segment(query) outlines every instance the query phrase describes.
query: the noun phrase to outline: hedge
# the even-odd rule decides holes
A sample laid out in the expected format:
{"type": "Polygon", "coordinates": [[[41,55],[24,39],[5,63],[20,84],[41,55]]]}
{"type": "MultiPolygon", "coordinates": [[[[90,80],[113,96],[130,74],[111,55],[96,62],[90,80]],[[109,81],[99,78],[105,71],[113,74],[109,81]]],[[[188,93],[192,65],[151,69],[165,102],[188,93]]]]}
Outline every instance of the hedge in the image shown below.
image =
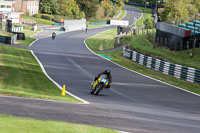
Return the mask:
{"type": "Polygon", "coordinates": [[[35,14],[34,17],[39,18],[45,19],[47,20],[51,20],[55,17],[53,15],[45,14],[35,14]]]}

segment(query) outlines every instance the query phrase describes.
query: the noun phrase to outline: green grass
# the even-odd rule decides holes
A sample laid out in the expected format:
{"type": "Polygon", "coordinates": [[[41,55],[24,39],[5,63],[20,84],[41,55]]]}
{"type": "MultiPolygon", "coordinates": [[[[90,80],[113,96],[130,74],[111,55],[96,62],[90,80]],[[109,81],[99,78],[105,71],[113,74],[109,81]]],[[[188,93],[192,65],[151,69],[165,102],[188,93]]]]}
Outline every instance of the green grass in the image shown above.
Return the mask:
{"type": "Polygon", "coordinates": [[[35,38],[29,37],[28,36],[24,38],[26,39],[24,40],[18,40],[18,44],[20,45],[29,46],[32,42],[36,40],[35,38]]]}
{"type": "Polygon", "coordinates": [[[126,11],[123,7],[121,10],[120,17],[119,15],[118,19],[121,19],[125,16],[126,12],[126,11]]]}
{"type": "Polygon", "coordinates": [[[162,58],[168,61],[173,63],[182,65],[196,68],[200,69],[200,60],[199,62],[200,56],[200,48],[196,48],[195,51],[195,56],[192,58],[190,58],[189,53],[193,51],[191,50],[186,51],[186,50],[182,52],[178,51],[178,52],[171,51],[168,49],[163,48],[159,47],[153,48],[152,44],[147,40],[141,35],[140,36],[134,37],[130,36],[124,37],[121,42],[123,44],[127,44],[128,41],[129,43],[134,50],[140,51],[146,54],[156,56],[154,57],[162,58]],[[145,40],[145,46],[142,45],[144,38],[145,40]]]}
{"type": "Polygon", "coordinates": [[[36,40],[35,38],[29,37],[35,34],[42,29],[37,29],[37,31],[29,30],[24,30],[20,32],[26,33],[25,34],[25,40],[19,40],[18,39],[17,44],[22,45],[29,46],[32,42],[36,40]]]}
{"type": "Polygon", "coordinates": [[[143,14],[142,18],[141,19],[137,21],[136,25],[140,27],[140,26],[144,26],[144,23],[143,22],[145,18],[149,18],[153,20],[154,18],[152,16],[152,9],[148,8],[146,8],[146,12],[145,13],[145,8],[143,7],[132,5],[126,4],[126,6],[137,8],[141,10],[142,10],[143,14]]]}
{"type": "Polygon", "coordinates": [[[26,33],[25,34],[25,40],[19,40],[18,39],[17,44],[22,45],[29,46],[32,42],[36,40],[35,38],[29,37],[37,33],[36,31],[28,30],[24,30],[20,32],[26,33]]]}
{"type": "Polygon", "coordinates": [[[113,58],[112,61],[117,63],[131,70],[133,70],[137,72],[141,73],[162,81],[182,88],[189,91],[194,92],[198,94],[200,94],[200,85],[198,84],[193,83],[178,79],[174,77],[157,72],[156,71],[145,67],[137,63],[123,57],[122,52],[123,51],[119,51],[115,52],[110,52],[106,54],[104,52],[104,54],[113,58]]]}
{"type": "Polygon", "coordinates": [[[15,34],[12,34],[12,33],[0,30],[0,35],[3,36],[13,36],[15,34]]]}
{"type": "Polygon", "coordinates": [[[39,120],[27,118],[17,117],[4,115],[0,115],[0,132],[3,133],[120,133],[114,130],[103,128],[90,126],[78,124],[73,124],[65,122],[49,121],[43,120],[39,120]]]}
{"type": "Polygon", "coordinates": [[[103,26],[107,26],[105,25],[90,25],[89,23],[88,27],[89,29],[94,28],[99,28],[103,26]]]}
{"type": "Polygon", "coordinates": [[[30,30],[34,29],[32,28],[34,27],[24,24],[12,24],[18,26],[23,26],[23,29],[30,30]]]}
{"type": "Polygon", "coordinates": [[[98,34],[95,36],[91,38],[86,40],[86,42],[91,49],[96,52],[97,50],[98,52],[101,44],[103,45],[103,50],[111,49],[114,48],[114,44],[115,40],[113,39],[117,36],[116,34],[117,30],[115,29],[111,29],[113,30],[109,30],[100,34],[98,34]]]}
{"type": "MultiPolygon", "coordinates": [[[[115,19],[119,19],[117,20],[121,19],[125,16],[126,10],[122,8],[121,11],[121,12],[118,18],[115,19]]],[[[103,24],[100,25],[94,25],[90,24],[89,23],[88,28],[98,28],[104,26],[108,26],[104,24],[102,25],[103,24]]],[[[95,21],[98,22],[105,22],[105,20],[97,20],[99,21],[95,21]]]]}
{"type": "MultiPolygon", "coordinates": [[[[104,46],[107,47],[112,48],[112,45],[114,45],[114,40],[111,39],[115,37],[114,31],[107,31],[105,32],[104,32],[86,40],[86,42],[89,48],[99,54],[103,54],[107,56],[112,57],[112,61],[132,70],[136,71],[143,74],[165,82],[182,88],[196,93],[199,94],[200,94],[200,85],[175,78],[169,75],[167,75],[157,72],[156,71],[145,67],[137,63],[123,57],[122,54],[122,49],[121,51],[113,52],[108,52],[104,53],[99,50],[99,47],[101,43],[106,42],[105,45],[110,45],[108,46],[104,46]],[[107,42],[108,40],[108,44],[107,42]]],[[[144,38],[140,36],[138,40],[133,40],[130,38],[128,38],[124,40],[121,41],[126,44],[127,44],[131,42],[132,45],[134,45],[134,48],[138,48],[138,50],[145,51],[145,50],[150,52],[152,51],[160,54],[165,55],[166,58],[172,58],[172,57],[178,61],[179,62],[192,62],[186,57],[180,58],[178,57],[182,55],[179,53],[177,53],[171,56],[169,56],[170,53],[174,53],[167,50],[161,49],[156,48],[156,49],[149,48],[150,46],[149,42],[146,40],[145,39],[146,45],[144,46],[141,45],[144,38]]],[[[199,63],[198,61],[195,63],[199,63]]],[[[198,52],[199,54],[200,52],[200,51],[198,52]]],[[[194,59],[197,60],[199,59],[194,59]]]]}
{"type": "Polygon", "coordinates": [[[54,23],[54,22],[49,20],[38,18],[34,18],[36,17],[22,15],[21,17],[24,18],[35,20],[37,24],[51,25],[55,24],[54,23]]]}
{"type": "Polygon", "coordinates": [[[64,101],[78,102],[79,101],[75,99],[70,96],[61,96],[61,91],[45,76],[40,67],[38,63],[33,56],[30,51],[22,49],[12,47],[4,46],[0,46],[0,94],[19,96],[28,97],[59,100],[64,101]]]}
{"type": "Polygon", "coordinates": [[[25,30],[21,31],[21,32],[25,33],[26,37],[29,37],[37,33],[37,31],[29,30],[25,30]]]}

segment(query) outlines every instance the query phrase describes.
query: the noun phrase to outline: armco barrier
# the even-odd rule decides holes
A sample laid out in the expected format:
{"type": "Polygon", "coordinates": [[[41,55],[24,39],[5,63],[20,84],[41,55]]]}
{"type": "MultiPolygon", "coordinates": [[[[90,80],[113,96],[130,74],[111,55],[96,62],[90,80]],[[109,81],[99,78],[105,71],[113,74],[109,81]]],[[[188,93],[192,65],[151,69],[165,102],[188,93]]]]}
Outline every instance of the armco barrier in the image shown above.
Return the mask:
{"type": "Polygon", "coordinates": [[[0,36],[0,42],[3,43],[10,44],[14,44],[15,43],[17,39],[17,35],[13,35],[15,36],[9,36],[11,37],[5,36],[0,36]]]}
{"type": "Polygon", "coordinates": [[[5,36],[1,36],[0,34],[0,43],[5,43],[6,37],[5,36]]]}
{"type": "Polygon", "coordinates": [[[21,26],[16,26],[18,27],[13,27],[12,30],[12,32],[18,32],[23,30],[23,27],[21,26]]]}
{"type": "Polygon", "coordinates": [[[148,56],[138,53],[138,52],[127,49],[124,46],[123,51],[123,56],[136,62],[137,62],[142,65],[155,70],[164,74],[169,75],[170,75],[179,79],[185,80],[191,82],[199,83],[200,85],[200,69],[197,69],[180,65],[176,64],[174,64],[158,59],[148,56]]]}

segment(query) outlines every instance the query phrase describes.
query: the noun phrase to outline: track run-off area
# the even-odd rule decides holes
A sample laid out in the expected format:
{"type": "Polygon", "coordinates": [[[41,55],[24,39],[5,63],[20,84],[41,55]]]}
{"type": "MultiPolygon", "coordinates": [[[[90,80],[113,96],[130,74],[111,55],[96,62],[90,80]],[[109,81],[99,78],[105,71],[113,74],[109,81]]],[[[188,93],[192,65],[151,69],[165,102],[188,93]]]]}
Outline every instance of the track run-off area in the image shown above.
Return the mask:
{"type": "MultiPolygon", "coordinates": [[[[25,117],[29,117],[44,120],[64,121],[74,123],[90,125],[114,129],[122,131],[137,133],[200,133],[200,96],[187,92],[170,85],[158,81],[122,67],[91,52],[87,47],[85,43],[85,39],[115,27],[102,27],[104,28],[89,29],[88,34],[78,31],[67,32],[63,34],[57,35],[56,39],[52,41],[51,37],[44,37],[52,33],[46,32],[45,31],[34,36],[39,39],[31,45],[30,48],[41,63],[49,77],[61,86],[66,83],[66,90],[76,96],[90,103],[88,104],[82,104],[27,98],[23,98],[4,96],[0,96],[0,114],[5,114],[25,117]],[[98,96],[89,94],[91,82],[97,74],[108,68],[112,75],[112,81],[111,88],[103,90],[98,96]]],[[[130,24],[134,23],[134,19],[139,13],[140,17],[143,13],[137,9],[129,7],[123,7],[126,9],[127,13],[123,20],[129,20],[130,24]]]]}

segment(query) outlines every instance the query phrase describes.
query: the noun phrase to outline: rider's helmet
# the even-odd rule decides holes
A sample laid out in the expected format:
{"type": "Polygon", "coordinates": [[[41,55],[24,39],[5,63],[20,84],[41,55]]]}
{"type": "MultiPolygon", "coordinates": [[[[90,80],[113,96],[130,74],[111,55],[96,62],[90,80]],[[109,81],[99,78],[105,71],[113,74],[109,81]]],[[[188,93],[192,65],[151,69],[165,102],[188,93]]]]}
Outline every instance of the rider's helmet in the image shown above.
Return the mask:
{"type": "Polygon", "coordinates": [[[110,70],[105,70],[105,72],[104,73],[108,75],[110,75],[110,70]]]}

